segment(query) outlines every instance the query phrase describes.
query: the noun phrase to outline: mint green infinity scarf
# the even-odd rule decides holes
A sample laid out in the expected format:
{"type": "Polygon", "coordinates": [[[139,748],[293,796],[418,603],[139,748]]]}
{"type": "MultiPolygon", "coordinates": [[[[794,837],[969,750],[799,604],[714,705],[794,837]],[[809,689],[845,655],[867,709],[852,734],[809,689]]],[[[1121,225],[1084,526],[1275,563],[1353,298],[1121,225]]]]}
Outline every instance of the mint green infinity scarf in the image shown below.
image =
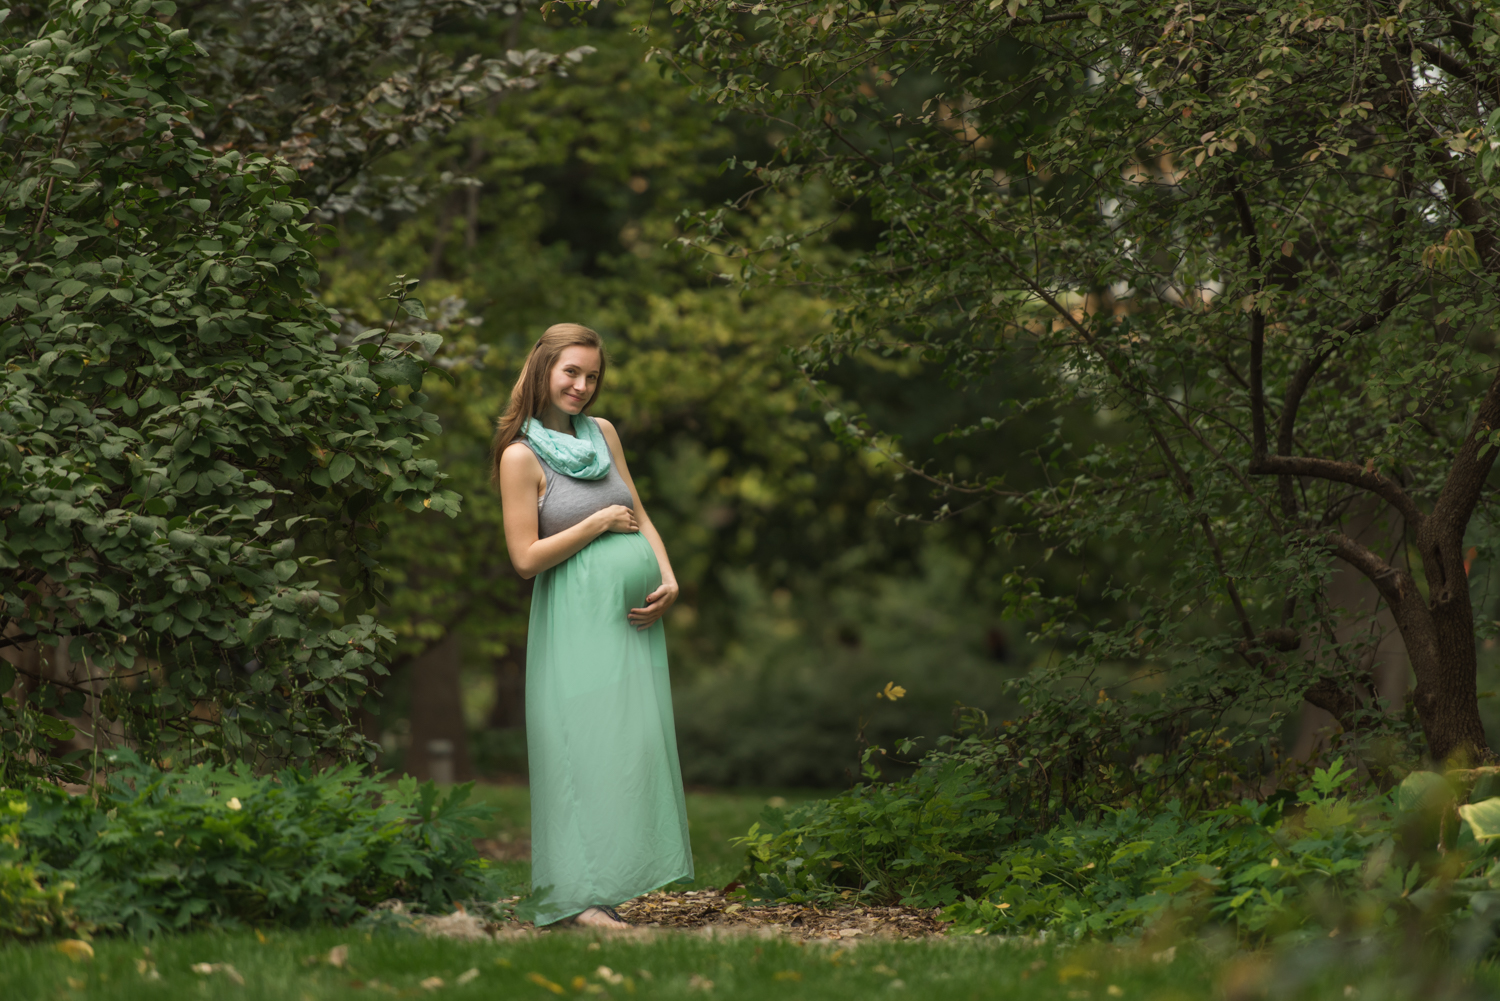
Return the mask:
{"type": "Polygon", "coordinates": [[[528,418],[523,427],[523,433],[531,446],[548,465],[571,477],[587,480],[603,479],[612,467],[609,448],[596,421],[581,414],[571,417],[575,435],[567,435],[547,429],[536,418],[528,418]]]}

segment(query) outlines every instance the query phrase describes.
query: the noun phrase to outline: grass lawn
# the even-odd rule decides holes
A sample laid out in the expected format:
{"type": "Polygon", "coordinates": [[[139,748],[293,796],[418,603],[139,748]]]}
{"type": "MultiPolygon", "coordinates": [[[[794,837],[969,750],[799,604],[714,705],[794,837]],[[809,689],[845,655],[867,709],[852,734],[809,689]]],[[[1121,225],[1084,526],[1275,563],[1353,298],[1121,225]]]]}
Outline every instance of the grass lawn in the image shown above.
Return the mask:
{"type": "Polygon", "coordinates": [[[0,991],[17,1001],[105,999],[153,1001],[217,998],[275,1001],[316,1001],[393,996],[547,1000],[554,997],[724,998],[811,1001],[859,998],[981,999],[1211,1001],[1279,1001],[1484,998],[1500,994],[1500,975],[1488,966],[1470,978],[1436,979],[1395,958],[1325,948],[1279,958],[1240,953],[1212,960],[1190,944],[1180,944],[1170,964],[1150,947],[1089,945],[1070,950],[976,938],[922,942],[871,942],[852,948],[748,938],[712,940],[693,934],[661,933],[644,940],[609,939],[578,931],[555,931],[534,938],[496,943],[469,943],[423,938],[404,932],[327,929],[318,931],[183,935],[142,944],[120,939],[97,941],[93,959],[72,960],[52,946],[0,947],[0,991]],[[343,967],[329,966],[328,953],[346,946],[343,967]]]}
{"type": "Polygon", "coordinates": [[[196,934],[159,940],[148,947],[125,940],[100,941],[93,959],[74,962],[50,947],[10,947],[0,951],[0,989],[14,999],[91,998],[155,1000],[215,997],[296,1001],[395,995],[532,999],[606,993],[613,997],[831,999],[904,994],[924,998],[1206,997],[1214,979],[1208,964],[1181,957],[1169,967],[1148,962],[1080,966],[1075,957],[981,941],[869,944],[850,950],[772,940],[714,940],[668,932],[648,941],[620,941],[569,930],[497,945],[424,939],[408,933],[343,930],[268,933],[196,934]],[[348,946],[346,964],[339,969],[317,960],[338,945],[348,946]],[[235,971],[193,972],[194,965],[229,964],[235,971]]]}

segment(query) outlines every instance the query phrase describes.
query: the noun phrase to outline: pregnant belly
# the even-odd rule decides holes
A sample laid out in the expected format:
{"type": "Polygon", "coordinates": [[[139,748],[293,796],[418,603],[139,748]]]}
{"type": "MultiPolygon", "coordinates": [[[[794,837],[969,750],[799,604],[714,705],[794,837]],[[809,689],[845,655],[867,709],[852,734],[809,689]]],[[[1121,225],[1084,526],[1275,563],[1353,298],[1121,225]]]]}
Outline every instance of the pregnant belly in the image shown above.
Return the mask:
{"type": "Polygon", "coordinates": [[[617,590],[627,607],[639,607],[645,603],[645,598],[661,584],[660,569],[650,543],[639,533],[605,533],[563,564],[573,574],[587,576],[594,586],[617,590]]]}

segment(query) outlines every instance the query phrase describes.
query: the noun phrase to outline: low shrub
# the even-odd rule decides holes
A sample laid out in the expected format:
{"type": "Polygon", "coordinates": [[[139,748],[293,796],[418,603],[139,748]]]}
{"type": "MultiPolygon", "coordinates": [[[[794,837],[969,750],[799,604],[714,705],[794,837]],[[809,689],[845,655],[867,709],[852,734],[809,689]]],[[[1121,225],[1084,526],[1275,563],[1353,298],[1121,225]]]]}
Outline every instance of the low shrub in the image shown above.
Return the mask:
{"type": "Polygon", "coordinates": [[[87,932],[67,899],[76,887],[68,880],[54,881],[50,887],[43,887],[35,866],[27,862],[18,837],[22,819],[29,809],[24,794],[11,790],[0,790],[0,938],[34,938],[57,932],[75,934],[87,932]]]}
{"type": "Polygon", "coordinates": [[[494,875],[471,843],[490,808],[466,803],[472,785],[457,786],[443,799],[433,784],[406,778],[392,786],[352,765],[320,772],[287,769],[271,775],[255,775],[244,764],[228,767],[202,765],[166,772],[125,751],[112,754],[115,770],[96,801],[47,788],[31,791],[18,838],[42,882],[55,890],[76,883],[70,901],[89,922],[139,936],[198,927],[290,925],[351,921],[379,902],[396,897],[434,910],[458,900],[494,897],[494,875]]]}
{"type": "Polygon", "coordinates": [[[1491,797],[1498,769],[1413,774],[1389,794],[1350,795],[1354,774],[1338,760],[1312,774],[1308,789],[1264,803],[1249,801],[1215,809],[1191,810],[1176,800],[1145,810],[1135,807],[1106,808],[1084,820],[1067,817],[1042,833],[1027,833],[1027,820],[998,811],[978,768],[951,758],[925,765],[911,780],[860,785],[843,796],[766,814],[741,842],[750,850],[743,879],[749,896],[822,900],[861,898],[940,908],[962,933],[1045,933],[1070,937],[1129,934],[1162,922],[1217,923],[1253,941],[1342,932],[1373,932],[1409,920],[1429,930],[1451,930],[1460,922],[1486,939],[1500,908],[1500,797],[1491,797]]]}

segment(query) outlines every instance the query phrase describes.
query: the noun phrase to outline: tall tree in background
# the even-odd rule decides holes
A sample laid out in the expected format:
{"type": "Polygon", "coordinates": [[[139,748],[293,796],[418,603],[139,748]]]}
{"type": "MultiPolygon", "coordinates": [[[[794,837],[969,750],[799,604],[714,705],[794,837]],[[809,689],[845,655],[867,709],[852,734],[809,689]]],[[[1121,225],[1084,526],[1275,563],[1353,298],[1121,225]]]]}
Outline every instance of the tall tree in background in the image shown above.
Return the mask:
{"type": "MultiPolygon", "coordinates": [[[[1326,600],[1330,567],[1367,578],[1392,616],[1416,676],[1412,705],[1434,759],[1489,757],[1476,692],[1476,638],[1496,629],[1474,615],[1468,572],[1498,554],[1492,473],[1500,431],[1494,319],[1500,258],[1493,172],[1500,154],[1500,20],[1483,6],[1442,1],[1315,9],[1302,2],[1167,4],[865,0],[767,5],[677,0],[694,32],[666,58],[695,79],[705,100],[776,123],[786,134],[775,164],[746,164],[768,192],[824,181],[850,206],[869,205],[881,244],[846,268],[787,265],[785,249],[806,235],[788,230],[767,244],[734,243],[734,213],[706,218],[705,246],[754,262],[767,245],[778,249],[771,277],[823,285],[841,306],[833,334],[808,344],[813,365],[866,351],[938,361],[959,381],[1029,352],[1053,399],[1107,411],[1132,432],[1121,444],[1054,458],[1052,484],[1029,492],[959,476],[934,476],[944,498],[987,495],[1023,511],[1048,543],[1078,549],[1103,536],[1172,549],[1172,576],[1131,595],[1140,615],[1100,627],[1071,615],[1071,602],[1017,577],[1014,600],[1075,645],[1065,665],[1084,679],[1067,699],[1083,715],[1110,664],[1165,676],[1171,687],[1154,720],[1217,719],[1297,694],[1326,709],[1350,732],[1380,726],[1367,655],[1376,638],[1347,640],[1346,613],[1326,600]],[[1393,546],[1375,548],[1371,520],[1392,524],[1393,546]]],[[[867,446],[869,429],[853,416],[842,427],[867,446]]],[[[1036,697],[1058,698],[1054,672],[1036,697]]]]}

